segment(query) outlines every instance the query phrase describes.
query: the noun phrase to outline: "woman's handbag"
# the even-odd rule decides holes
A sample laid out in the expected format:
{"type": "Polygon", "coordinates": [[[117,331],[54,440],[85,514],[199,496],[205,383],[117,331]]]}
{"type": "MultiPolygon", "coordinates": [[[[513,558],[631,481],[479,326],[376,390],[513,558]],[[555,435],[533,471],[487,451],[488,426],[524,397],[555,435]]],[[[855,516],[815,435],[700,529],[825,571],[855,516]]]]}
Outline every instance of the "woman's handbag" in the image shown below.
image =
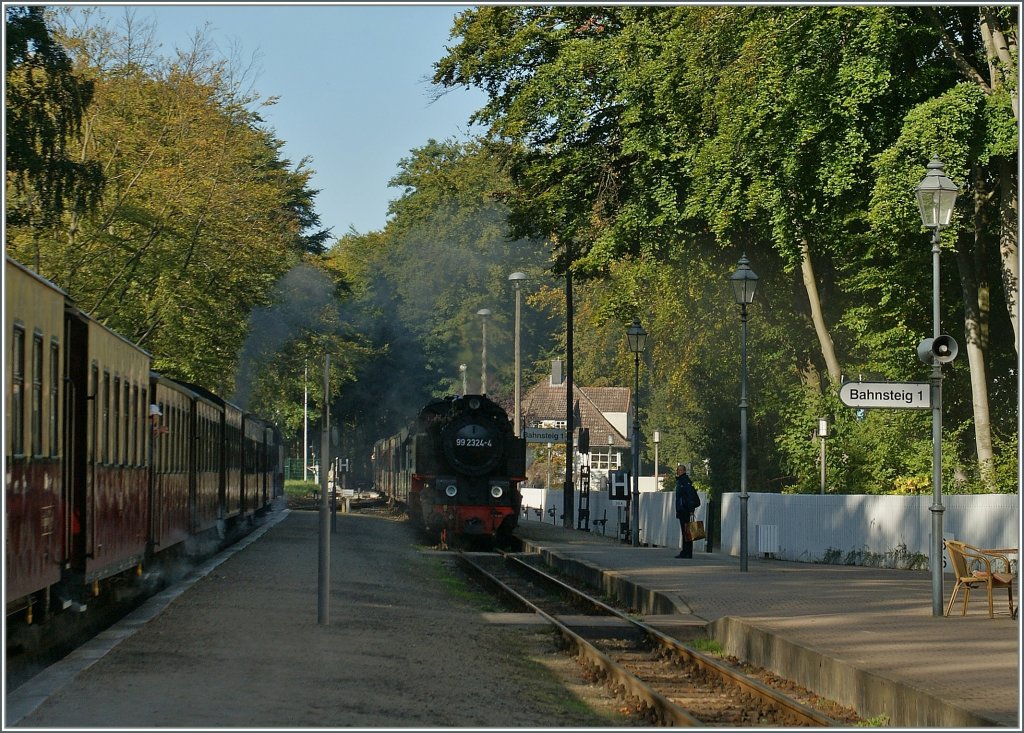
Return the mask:
{"type": "Polygon", "coordinates": [[[690,542],[706,538],[703,520],[692,520],[686,523],[684,531],[684,539],[690,542]]]}

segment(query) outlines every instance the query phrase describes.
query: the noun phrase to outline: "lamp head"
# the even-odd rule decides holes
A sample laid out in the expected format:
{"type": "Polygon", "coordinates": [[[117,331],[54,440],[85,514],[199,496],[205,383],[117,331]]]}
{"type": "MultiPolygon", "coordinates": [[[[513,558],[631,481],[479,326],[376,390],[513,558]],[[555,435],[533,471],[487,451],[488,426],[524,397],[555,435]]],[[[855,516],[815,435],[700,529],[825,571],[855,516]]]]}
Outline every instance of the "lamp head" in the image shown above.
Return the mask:
{"type": "Polygon", "coordinates": [[[957,196],[958,188],[954,182],[945,176],[943,163],[935,157],[927,165],[927,174],[916,188],[916,195],[923,226],[932,229],[940,229],[949,225],[957,196]]]}
{"type": "Polygon", "coordinates": [[[648,333],[643,329],[638,317],[634,317],[633,323],[627,330],[627,339],[630,352],[637,354],[645,352],[648,333]]]}
{"type": "Polygon", "coordinates": [[[744,253],[740,259],[736,270],[731,274],[729,279],[734,291],[734,298],[736,303],[740,305],[747,305],[751,304],[753,300],[757,282],[759,278],[756,274],[749,266],[749,262],[744,253]]]}

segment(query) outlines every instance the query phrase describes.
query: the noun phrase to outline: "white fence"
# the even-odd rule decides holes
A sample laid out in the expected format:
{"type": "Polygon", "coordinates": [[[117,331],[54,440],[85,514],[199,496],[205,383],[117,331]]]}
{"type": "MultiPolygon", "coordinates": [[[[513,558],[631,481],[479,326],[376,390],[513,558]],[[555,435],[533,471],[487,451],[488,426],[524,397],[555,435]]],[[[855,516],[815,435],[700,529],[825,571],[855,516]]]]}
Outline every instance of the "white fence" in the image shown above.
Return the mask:
{"type": "MultiPolygon", "coordinates": [[[[926,569],[932,528],[932,496],[812,495],[750,493],[748,501],[748,556],[767,554],[782,560],[926,569]]],[[[1017,494],[943,495],[943,537],[956,538],[978,547],[995,548],[1020,547],[1020,498],[1017,494]]],[[[641,492],[640,497],[640,541],[644,544],[678,548],[681,540],[679,525],[674,513],[673,492],[641,492]]],[[[529,507],[527,518],[562,525],[563,490],[523,488],[523,507],[529,507]]],[[[722,497],[720,531],[715,532],[714,541],[721,551],[739,557],[740,494],[730,492],[722,497]]],[[[603,533],[616,537],[619,521],[626,521],[625,508],[612,505],[604,491],[590,492],[590,530],[601,534],[602,528],[593,521],[608,518],[603,533]]],[[[706,522],[707,496],[701,492],[702,504],[695,517],[706,522]]],[[[574,526],[578,526],[579,495],[577,491],[573,503],[574,526]]],[[[703,551],[703,541],[698,542],[695,549],[703,551]]]]}

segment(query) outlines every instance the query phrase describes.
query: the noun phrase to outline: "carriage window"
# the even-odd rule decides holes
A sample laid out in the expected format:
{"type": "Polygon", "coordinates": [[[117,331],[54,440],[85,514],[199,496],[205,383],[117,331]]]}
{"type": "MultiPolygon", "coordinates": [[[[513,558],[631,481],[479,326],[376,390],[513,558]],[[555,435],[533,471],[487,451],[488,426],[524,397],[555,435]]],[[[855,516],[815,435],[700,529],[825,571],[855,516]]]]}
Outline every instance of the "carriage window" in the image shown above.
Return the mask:
{"type": "Polygon", "coordinates": [[[11,445],[12,455],[22,455],[24,451],[24,370],[25,336],[23,328],[15,325],[13,333],[12,346],[12,383],[11,406],[11,445]]]}
{"type": "Polygon", "coordinates": [[[140,432],[139,438],[140,465],[147,465],[152,459],[148,452],[149,441],[147,436],[151,434],[149,427],[149,409],[148,390],[144,386],[140,392],[139,408],[142,412],[139,424],[144,427],[140,432]]]}
{"type": "Polygon", "coordinates": [[[43,433],[42,414],[43,375],[44,371],[43,358],[43,338],[41,332],[36,332],[33,337],[32,364],[31,426],[31,447],[32,455],[39,457],[42,453],[42,437],[43,433]]]}
{"type": "Polygon", "coordinates": [[[120,450],[121,440],[121,403],[120,399],[121,387],[121,381],[119,376],[115,376],[113,382],[113,398],[112,421],[111,427],[113,435],[113,445],[112,462],[115,466],[121,464],[121,454],[120,450]]]}
{"type": "Polygon", "coordinates": [[[49,452],[51,456],[57,456],[60,452],[58,427],[59,403],[59,390],[61,382],[61,368],[59,356],[59,342],[55,339],[51,341],[50,350],[49,411],[49,452]]]}
{"type": "Polygon", "coordinates": [[[130,450],[129,463],[134,466],[139,466],[138,455],[138,433],[137,426],[139,422],[138,397],[138,384],[133,384],[131,388],[131,405],[129,413],[129,420],[130,450]]]}
{"type": "Polygon", "coordinates": [[[171,455],[169,468],[172,473],[178,472],[180,465],[180,452],[181,448],[180,443],[180,414],[177,406],[173,406],[169,411],[169,415],[171,420],[170,426],[171,434],[171,455]]]}
{"type": "Polygon", "coordinates": [[[106,464],[110,464],[110,373],[105,371],[103,377],[102,391],[100,408],[101,412],[101,427],[102,435],[99,462],[106,464]]]}
{"type": "Polygon", "coordinates": [[[94,464],[99,460],[98,452],[100,431],[98,417],[99,380],[98,367],[94,362],[91,367],[91,382],[88,397],[91,403],[91,433],[89,437],[90,441],[88,448],[89,461],[94,464]]]}
{"type": "Polygon", "coordinates": [[[130,409],[130,385],[126,378],[123,387],[123,441],[122,464],[130,466],[131,438],[131,426],[133,423],[133,415],[130,409]]]}

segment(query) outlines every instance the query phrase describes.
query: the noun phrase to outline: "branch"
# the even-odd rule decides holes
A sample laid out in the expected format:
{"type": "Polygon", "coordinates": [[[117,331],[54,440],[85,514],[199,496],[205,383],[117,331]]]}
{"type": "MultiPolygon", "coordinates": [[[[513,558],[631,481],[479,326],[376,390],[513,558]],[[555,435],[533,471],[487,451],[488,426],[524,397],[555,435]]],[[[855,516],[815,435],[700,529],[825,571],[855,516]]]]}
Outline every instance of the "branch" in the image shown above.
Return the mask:
{"type": "Polygon", "coordinates": [[[923,10],[933,26],[938,33],[941,44],[956,65],[967,78],[980,86],[988,94],[993,93],[990,85],[961,52],[959,48],[947,32],[937,12],[931,7],[925,7],[923,10]]]}

